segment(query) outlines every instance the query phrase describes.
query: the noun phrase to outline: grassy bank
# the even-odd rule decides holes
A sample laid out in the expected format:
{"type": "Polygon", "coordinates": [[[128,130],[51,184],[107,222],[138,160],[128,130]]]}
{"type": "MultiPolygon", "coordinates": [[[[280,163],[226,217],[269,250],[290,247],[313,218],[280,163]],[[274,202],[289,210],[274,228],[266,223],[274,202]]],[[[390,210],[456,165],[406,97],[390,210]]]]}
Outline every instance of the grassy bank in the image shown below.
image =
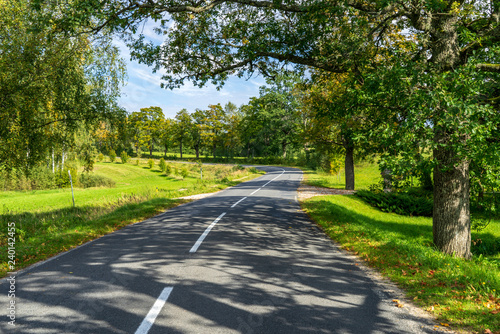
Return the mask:
{"type": "MultiPolygon", "coordinates": [[[[383,181],[382,180],[378,165],[374,163],[364,161],[355,165],[355,189],[359,190],[362,189],[368,189],[370,185],[383,181]]],[[[331,175],[323,172],[319,172],[308,169],[303,169],[308,184],[314,186],[341,189],[345,189],[345,176],[343,168],[338,174],[331,175]]]]}
{"type": "MultiPolygon", "coordinates": [[[[475,254],[473,260],[467,261],[444,255],[434,248],[432,242],[432,219],[424,217],[410,217],[382,212],[366,204],[360,199],[353,196],[325,196],[310,199],[302,203],[303,208],[323,229],[330,237],[340,243],[343,248],[352,252],[359,256],[371,266],[378,268],[382,274],[388,277],[406,291],[408,296],[418,305],[437,316],[444,326],[449,324],[452,328],[470,330],[476,333],[488,333],[487,329],[496,334],[500,329],[500,254],[488,252],[487,248],[480,248],[481,240],[500,240],[500,219],[492,221],[488,227],[479,233],[473,231],[472,238],[476,244],[473,248],[475,254]]],[[[319,175],[308,174],[306,181],[316,185],[328,183],[319,175]]]]}
{"type": "Polygon", "coordinates": [[[76,207],[72,208],[71,189],[21,192],[0,192],[0,250],[1,258],[0,276],[4,276],[10,270],[8,261],[15,261],[15,270],[20,269],[113,231],[131,223],[143,220],[186,201],[176,198],[199,193],[213,192],[262,175],[254,170],[242,169],[235,166],[203,166],[203,180],[200,180],[199,166],[192,164],[171,163],[172,174],[167,176],[156,166],[151,169],[146,165],[146,161],[141,161],[139,165],[134,164],[102,163],[96,164],[94,173],[115,180],[116,188],[75,188],[76,207]],[[15,234],[15,257],[8,258],[9,240],[15,234]],[[15,232],[9,235],[8,227],[15,223],[15,232]]]}

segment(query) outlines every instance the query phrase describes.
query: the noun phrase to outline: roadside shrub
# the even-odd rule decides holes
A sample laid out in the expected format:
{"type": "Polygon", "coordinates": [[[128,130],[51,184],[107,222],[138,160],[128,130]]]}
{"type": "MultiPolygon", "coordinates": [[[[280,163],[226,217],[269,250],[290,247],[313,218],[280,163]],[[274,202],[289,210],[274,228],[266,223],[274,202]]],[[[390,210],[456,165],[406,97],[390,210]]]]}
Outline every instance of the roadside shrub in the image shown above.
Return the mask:
{"type": "Polygon", "coordinates": [[[152,169],[154,165],[154,161],[153,159],[149,159],[147,163],[150,169],[152,169]]]}
{"type": "Polygon", "coordinates": [[[172,168],[168,163],[165,168],[165,173],[167,176],[171,174],[172,174],[172,168]]]}
{"type": "Polygon", "coordinates": [[[83,188],[98,187],[115,187],[116,184],[115,181],[109,178],[104,176],[87,173],[84,173],[79,175],[79,183],[83,188]]]}
{"type": "Polygon", "coordinates": [[[159,166],[161,171],[164,172],[165,172],[166,168],[166,163],[164,158],[161,158],[159,162],[159,166]]]}
{"type": "Polygon", "coordinates": [[[181,171],[181,175],[184,179],[185,178],[189,176],[189,172],[187,168],[185,167],[184,168],[183,167],[181,171]]]}
{"type": "Polygon", "coordinates": [[[376,192],[365,190],[360,190],[355,193],[355,195],[367,203],[385,212],[391,212],[402,215],[415,216],[424,216],[431,217],[433,210],[433,203],[432,199],[425,197],[412,195],[407,193],[387,192],[389,193],[381,192],[376,192]]]}
{"type": "Polygon", "coordinates": [[[55,176],[55,183],[57,187],[62,188],[66,188],[71,186],[70,178],[69,177],[68,170],[70,171],[73,184],[74,188],[78,185],[79,179],[78,181],[78,176],[77,169],[75,168],[63,168],[65,169],[56,171],[55,176]]]}
{"type": "Polygon", "coordinates": [[[56,187],[55,176],[51,169],[43,166],[39,166],[32,169],[30,175],[31,183],[31,187],[33,190],[52,189],[56,187]]]}
{"type": "Polygon", "coordinates": [[[123,164],[127,163],[130,157],[129,156],[126,151],[122,151],[121,155],[120,156],[121,160],[123,164]]]}
{"type": "Polygon", "coordinates": [[[117,156],[115,151],[112,148],[109,152],[109,158],[111,163],[113,163],[116,159],[117,156]]]}
{"type": "Polygon", "coordinates": [[[136,159],[135,162],[136,166],[139,166],[140,162],[140,159],[136,159]]]}
{"type": "Polygon", "coordinates": [[[100,152],[97,158],[99,162],[102,162],[104,159],[104,155],[101,153],[100,152]]]}

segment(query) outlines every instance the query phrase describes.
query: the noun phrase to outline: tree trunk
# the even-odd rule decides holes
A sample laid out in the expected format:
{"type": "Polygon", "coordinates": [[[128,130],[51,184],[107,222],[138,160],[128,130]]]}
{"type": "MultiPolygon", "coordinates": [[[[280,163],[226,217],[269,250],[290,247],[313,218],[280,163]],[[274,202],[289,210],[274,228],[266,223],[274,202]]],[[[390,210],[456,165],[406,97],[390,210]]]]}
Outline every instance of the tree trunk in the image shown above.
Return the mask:
{"type": "Polygon", "coordinates": [[[287,144],[286,140],[283,140],[282,143],[282,149],[283,155],[281,156],[285,159],[287,155],[287,144]]]}
{"type": "Polygon", "coordinates": [[[440,147],[434,150],[434,157],[439,164],[434,168],[434,194],[433,231],[434,243],[438,249],[444,253],[468,259],[471,257],[470,247],[471,243],[470,216],[469,193],[470,195],[469,166],[469,161],[458,161],[453,150],[440,147]]]}
{"type": "Polygon", "coordinates": [[[182,146],[182,141],[179,142],[180,146],[180,159],[184,158],[183,157],[182,146]]]}
{"type": "Polygon", "coordinates": [[[354,146],[350,138],[344,140],[345,156],[345,189],[348,190],[354,190],[355,186],[354,162],[354,146]]]}
{"type": "Polygon", "coordinates": [[[196,159],[199,159],[199,146],[197,146],[195,147],[196,155],[196,159]]]}

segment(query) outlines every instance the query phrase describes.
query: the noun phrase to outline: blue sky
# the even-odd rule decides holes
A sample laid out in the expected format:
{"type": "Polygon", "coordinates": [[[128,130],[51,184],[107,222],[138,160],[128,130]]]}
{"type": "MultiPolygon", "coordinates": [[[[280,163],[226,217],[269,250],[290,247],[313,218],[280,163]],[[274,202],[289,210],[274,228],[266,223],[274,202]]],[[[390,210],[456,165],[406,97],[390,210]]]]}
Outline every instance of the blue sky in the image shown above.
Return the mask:
{"type": "MultiPolygon", "coordinates": [[[[122,88],[122,96],[119,101],[120,105],[130,112],[137,111],[141,108],[153,106],[157,106],[161,107],[166,117],[173,118],[177,112],[184,108],[193,113],[197,108],[202,109],[207,109],[209,104],[215,104],[220,103],[223,105],[230,101],[238,106],[247,103],[250,97],[258,96],[259,92],[259,87],[266,83],[262,76],[254,77],[248,80],[232,77],[228,80],[223,88],[218,92],[214,85],[209,84],[205,87],[200,89],[187,81],[183,87],[173,90],[160,88],[161,78],[161,74],[152,72],[151,68],[135,61],[130,61],[130,54],[123,42],[116,40],[115,43],[120,49],[123,57],[127,63],[128,81],[125,87],[122,88]]],[[[153,32],[153,25],[146,23],[142,32],[148,38],[156,43],[162,43],[160,37],[153,32]]]]}

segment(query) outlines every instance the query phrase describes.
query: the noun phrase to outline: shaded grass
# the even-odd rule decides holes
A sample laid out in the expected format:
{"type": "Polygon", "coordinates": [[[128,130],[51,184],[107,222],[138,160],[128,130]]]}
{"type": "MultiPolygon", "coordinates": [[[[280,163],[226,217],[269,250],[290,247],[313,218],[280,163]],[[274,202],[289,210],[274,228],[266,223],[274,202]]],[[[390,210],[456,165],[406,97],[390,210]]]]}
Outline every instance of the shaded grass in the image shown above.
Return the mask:
{"type": "MultiPolygon", "coordinates": [[[[304,209],[323,229],[331,238],[341,243],[342,247],[357,254],[372,266],[377,267],[380,271],[407,291],[408,296],[418,304],[438,317],[443,323],[447,323],[457,328],[471,329],[483,333],[487,328],[493,331],[500,330],[500,272],[499,263],[492,257],[477,257],[471,261],[467,261],[442,254],[432,246],[432,219],[424,217],[409,217],[388,213],[383,213],[352,196],[327,196],[313,198],[302,203],[304,209]]],[[[484,230],[484,233],[497,234],[494,230],[484,230]]],[[[491,224],[500,224],[497,220],[491,224]]]]}
{"type": "Polygon", "coordinates": [[[197,179],[198,167],[194,165],[176,164],[176,170],[188,169],[188,174],[185,178],[176,174],[168,176],[157,170],[129,164],[101,163],[96,166],[96,174],[112,178],[116,183],[116,188],[98,188],[76,189],[75,196],[77,206],[73,209],[71,201],[71,191],[67,189],[40,191],[0,193],[0,205],[4,207],[0,219],[0,276],[3,277],[10,269],[8,260],[15,260],[15,271],[104,235],[131,223],[140,221],[153,216],[186,201],[175,198],[201,193],[214,192],[250,179],[260,176],[261,172],[230,166],[204,166],[204,180],[197,179]],[[15,259],[8,258],[9,238],[15,236],[15,259]],[[9,234],[9,223],[15,223],[15,233],[9,234]]]}

